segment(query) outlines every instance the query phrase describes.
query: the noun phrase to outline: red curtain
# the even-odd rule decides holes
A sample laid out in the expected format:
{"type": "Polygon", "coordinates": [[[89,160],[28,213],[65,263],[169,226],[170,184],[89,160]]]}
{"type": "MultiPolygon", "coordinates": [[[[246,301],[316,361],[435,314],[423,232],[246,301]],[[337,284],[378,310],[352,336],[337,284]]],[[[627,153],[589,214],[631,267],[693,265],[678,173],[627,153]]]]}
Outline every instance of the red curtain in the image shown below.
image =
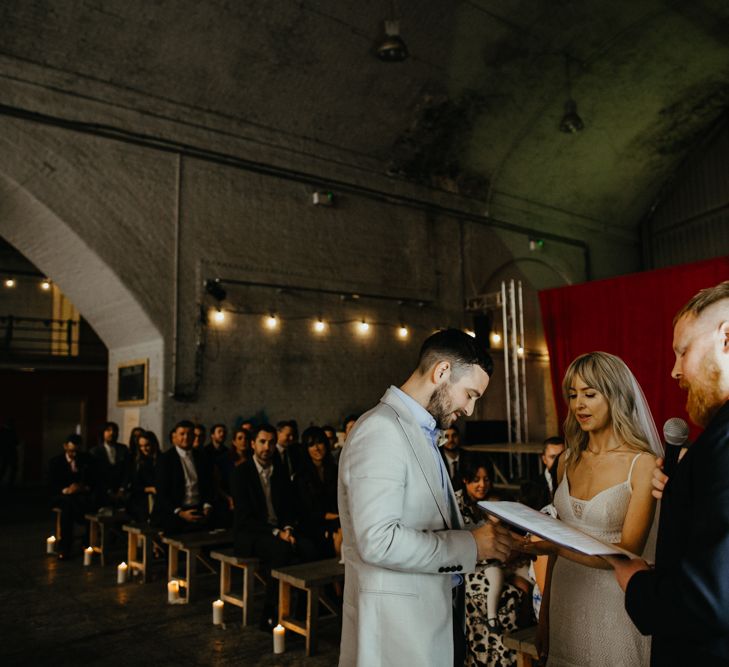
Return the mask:
{"type": "MultiPolygon", "coordinates": [[[[666,419],[677,416],[688,420],[685,410],[686,394],[670,376],[674,361],[672,346],[673,333],[672,320],[677,311],[699,290],[729,279],[729,256],[721,258],[571,286],[545,290],[539,293],[544,331],[549,351],[552,383],[560,424],[566,415],[566,407],[562,397],[561,382],[568,365],[580,354],[600,350],[614,354],[622,358],[633,372],[643,389],[660,433],[666,419]]],[[[692,426],[692,438],[697,434],[696,427],[692,426]]]]}

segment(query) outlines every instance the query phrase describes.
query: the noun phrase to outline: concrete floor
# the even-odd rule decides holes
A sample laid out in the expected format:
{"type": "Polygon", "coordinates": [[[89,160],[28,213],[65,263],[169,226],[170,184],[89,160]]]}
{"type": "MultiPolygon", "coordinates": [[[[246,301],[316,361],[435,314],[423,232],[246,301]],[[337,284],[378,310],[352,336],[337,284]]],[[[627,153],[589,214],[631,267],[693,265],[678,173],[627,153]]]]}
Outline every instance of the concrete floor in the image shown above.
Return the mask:
{"type": "MultiPolygon", "coordinates": [[[[81,556],[65,563],[45,554],[45,538],[53,532],[51,514],[42,492],[21,488],[11,495],[3,489],[0,507],[0,665],[103,665],[109,667],[116,665],[205,665],[276,666],[281,665],[323,667],[337,664],[340,628],[338,618],[320,622],[319,655],[306,659],[303,638],[287,632],[287,651],[279,657],[272,654],[272,637],[254,626],[241,628],[240,609],[225,605],[225,627],[212,626],[211,602],[218,597],[218,576],[202,576],[199,600],[187,605],[167,606],[165,577],[162,570],[153,582],[146,584],[131,583],[120,586],[116,584],[116,564],[127,557],[121,548],[104,568],[97,564],[84,569],[81,556]]],[[[262,597],[256,598],[256,612],[261,607],[262,597]]]]}

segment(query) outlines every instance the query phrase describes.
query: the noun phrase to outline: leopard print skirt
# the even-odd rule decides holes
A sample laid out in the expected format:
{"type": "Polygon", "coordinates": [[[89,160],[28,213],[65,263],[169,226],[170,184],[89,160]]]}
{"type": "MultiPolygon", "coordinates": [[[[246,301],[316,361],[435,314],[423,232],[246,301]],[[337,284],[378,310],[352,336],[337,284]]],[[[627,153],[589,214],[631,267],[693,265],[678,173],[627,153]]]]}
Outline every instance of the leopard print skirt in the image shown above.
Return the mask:
{"type": "Polygon", "coordinates": [[[511,667],[517,664],[517,654],[503,645],[502,631],[511,632],[517,629],[517,619],[518,611],[526,594],[511,583],[505,582],[501,595],[498,612],[498,616],[502,629],[498,632],[490,632],[486,625],[487,613],[487,594],[490,586],[483,571],[465,575],[466,630],[468,649],[466,663],[467,667],[511,667]]]}

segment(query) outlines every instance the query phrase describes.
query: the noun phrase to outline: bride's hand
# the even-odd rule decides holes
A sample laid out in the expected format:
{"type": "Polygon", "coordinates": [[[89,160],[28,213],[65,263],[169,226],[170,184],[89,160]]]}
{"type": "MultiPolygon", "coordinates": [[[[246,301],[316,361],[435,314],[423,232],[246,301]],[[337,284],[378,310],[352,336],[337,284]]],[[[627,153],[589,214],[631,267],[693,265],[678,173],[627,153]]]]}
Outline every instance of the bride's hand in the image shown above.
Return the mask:
{"type": "Polygon", "coordinates": [[[546,540],[541,540],[533,536],[531,537],[527,536],[516,541],[513,547],[514,550],[531,555],[537,556],[558,554],[559,550],[558,546],[553,543],[546,540]]]}

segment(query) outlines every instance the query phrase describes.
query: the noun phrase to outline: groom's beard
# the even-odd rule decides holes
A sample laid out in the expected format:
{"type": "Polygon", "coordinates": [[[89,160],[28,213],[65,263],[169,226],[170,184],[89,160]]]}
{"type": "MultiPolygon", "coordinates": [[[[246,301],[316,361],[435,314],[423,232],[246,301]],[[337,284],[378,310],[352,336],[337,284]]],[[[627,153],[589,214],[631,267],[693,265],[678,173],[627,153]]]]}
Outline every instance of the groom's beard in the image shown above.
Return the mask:
{"type": "Polygon", "coordinates": [[[698,374],[700,380],[690,383],[682,379],[679,383],[680,387],[688,390],[686,408],[691,420],[699,426],[705,428],[713,416],[724,403],[719,390],[721,383],[721,369],[715,361],[707,357],[702,360],[698,374]]]}
{"type": "Polygon", "coordinates": [[[458,411],[453,411],[453,402],[450,397],[449,392],[450,383],[444,383],[435,390],[431,396],[427,409],[436,421],[437,428],[443,430],[451,426],[457,419],[459,415],[458,411]]]}

